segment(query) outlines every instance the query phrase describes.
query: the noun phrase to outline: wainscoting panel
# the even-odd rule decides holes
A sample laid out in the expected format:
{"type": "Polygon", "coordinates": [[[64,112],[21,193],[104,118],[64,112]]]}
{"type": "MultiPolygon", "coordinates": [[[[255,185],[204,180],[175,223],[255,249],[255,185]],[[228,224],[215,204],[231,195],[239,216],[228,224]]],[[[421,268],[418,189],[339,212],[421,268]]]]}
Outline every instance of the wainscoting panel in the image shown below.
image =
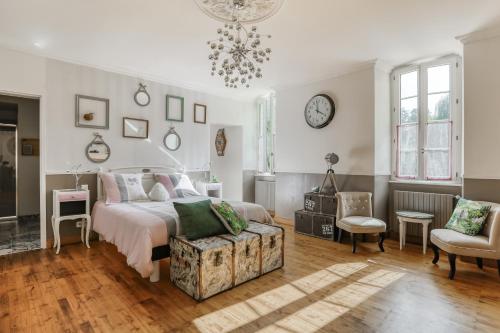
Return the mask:
{"type": "MultiPolygon", "coordinates": [[[[454,196],[450,194],[442,194],[407,191],[401,191],[395,190],[393,198],[393,205],[394,209],[391,215],[390,230],[394,233],[399,234],[399,224],[395,212],[401,210],[416,211],[434,214],[434,218],[433,222],[430,226],[430,229],[443,228],[448,221],[453,211],[453,200],[454,196]]],[[[421,224],[409,223],[407,225],[407,235],[408,239],[415,238],[422,239],[422,228],[421,224]]]]}

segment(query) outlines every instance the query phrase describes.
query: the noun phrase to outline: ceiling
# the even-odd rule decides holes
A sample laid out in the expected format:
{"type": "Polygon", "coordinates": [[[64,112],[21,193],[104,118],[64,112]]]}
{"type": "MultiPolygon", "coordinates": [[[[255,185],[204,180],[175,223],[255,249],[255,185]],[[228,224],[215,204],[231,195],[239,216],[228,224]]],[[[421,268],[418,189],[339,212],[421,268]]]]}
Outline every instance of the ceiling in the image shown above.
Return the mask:
{"type": "Polygon", "coordinates": [[[500,0],[287,0],[276,15],[258,24],[260,32],[272,34],[273,38],[264,42],[273,49],[271,61],[263,66],[264,78],[254,82],[252,88],[227,89],[219,78],[210,76],[207,41],[213,39],[220,24],[202,13],[193,0],[0,0],[0,45],[50,57],[128,74],[139,77],[235,98],[252,98],[271,89],[301,84],[349,72],[376,58],[392,67],[422,58],[461,52],[461,45],[454,37],[493,25],[500,20],[500,0]]]}

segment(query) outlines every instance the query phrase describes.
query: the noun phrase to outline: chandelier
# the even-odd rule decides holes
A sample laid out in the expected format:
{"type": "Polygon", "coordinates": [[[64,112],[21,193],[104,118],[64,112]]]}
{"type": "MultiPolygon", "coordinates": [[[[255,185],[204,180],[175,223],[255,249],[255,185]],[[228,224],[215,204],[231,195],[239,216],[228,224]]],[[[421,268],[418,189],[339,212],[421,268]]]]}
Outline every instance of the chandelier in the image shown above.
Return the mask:
{"type": "Polygon", "coordinates": [[[217,38],[207,42],[210,52],[208,58],[211,63],[211,75],[221,77],[228,88],[237,88],[241,86],[249,88],[251,80],[255,78],[260,79],[263,75],[260,65],[269,60],[272,50],[268,47],[264,47],[262,41],[271,38],[271,35],[264,35],[258,32],[256,25],[246,28],[244,24],[260,22],[274,15],[282,5],[283,0],[195,0],[201,10],[211,17],[225,23],[223,28],[217,28],[217,38]]]}

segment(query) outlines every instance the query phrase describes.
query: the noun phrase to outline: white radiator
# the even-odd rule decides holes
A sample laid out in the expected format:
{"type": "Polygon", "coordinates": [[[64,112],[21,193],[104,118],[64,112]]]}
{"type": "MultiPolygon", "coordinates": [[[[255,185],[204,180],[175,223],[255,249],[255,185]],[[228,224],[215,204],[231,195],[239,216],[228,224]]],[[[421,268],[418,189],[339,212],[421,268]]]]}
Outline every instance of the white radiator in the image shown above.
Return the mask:
{"type": "MultiPolygon", "coordinates": [[[[391,215],[390,230],[395,233],[399,233],[399,225],[395,213],[397,211],[405,210],[410,211],[416,211],[434,214],[434,219],[429,229],[444,228],[444,225],[448,222],[453,210],[453,200],[454,196],[449,194],[442,194],[406,191],[401,191],[395,190],[393,198],[393,211],[391,215]]],[[[422,226],[419,224],[409,223],[407,226],[407,235],[418,237],[422,237],[422,226]]]]}

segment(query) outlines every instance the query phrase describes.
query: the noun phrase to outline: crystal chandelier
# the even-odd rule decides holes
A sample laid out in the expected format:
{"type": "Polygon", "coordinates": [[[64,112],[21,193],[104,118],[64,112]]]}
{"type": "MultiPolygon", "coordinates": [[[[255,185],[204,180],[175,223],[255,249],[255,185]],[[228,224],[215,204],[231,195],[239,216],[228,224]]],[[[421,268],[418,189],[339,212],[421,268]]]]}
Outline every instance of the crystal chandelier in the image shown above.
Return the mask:
{"type": "Polygon", "coordinates": [[[255,78],[262,78],[263,74],[260,65],[270,60],[271,48],[262,46],[262,40],[271,38],[271,35],[263,35],[258,32],[256,25],[248,29],[242,24],[259,22],[271,16],[278,11],[284,0],[196,0],[199,7],[210,16],[225,23],[224,28],[217,29],[217,38],[207,42],[210,52],[208,58],[211,63],[211,76],[217,75],[223,79],[226,87],[235,88],[241,86],[249,88],[251,80],[255,78]]]}

